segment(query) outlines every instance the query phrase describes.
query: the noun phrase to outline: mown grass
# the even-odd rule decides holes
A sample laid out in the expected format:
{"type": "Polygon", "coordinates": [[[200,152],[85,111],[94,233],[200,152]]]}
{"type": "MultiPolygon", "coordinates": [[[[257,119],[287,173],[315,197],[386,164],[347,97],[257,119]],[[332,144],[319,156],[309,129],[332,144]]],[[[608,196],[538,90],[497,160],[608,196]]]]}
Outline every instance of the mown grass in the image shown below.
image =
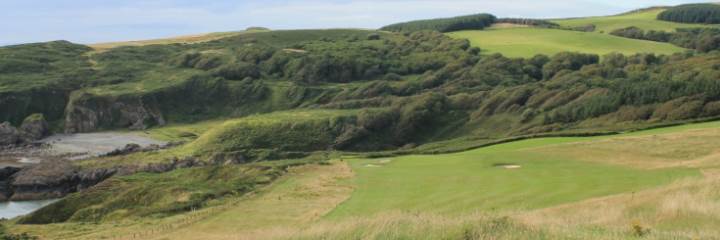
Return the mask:
{"type": "Polygon", "coordinates": [[[456,214],[481,211],[536,209],[596,197],[639,190],[669,183],[678,178],[700,175],[697,170],[679,168],[675,169],[643,170],[628,167],[580,161],[554,153],[529,150],[546,146],[567,143],[586,139],[580,138],[547,138],[520,141],[454,154],[407,156],[383,159],[366,159],[354,160],[352,165],[357,174],[357,189],[352,198],[340,206],[332,213],[332,217],[365,216],[390,210],[398,210],[456,214]],[[519,169],[506,169],[500,165],[519,165],[519,169]]]}
{"type": "Polygon", "coordinates": [[[592,53],[602,55],[614,52],[618,52],[628,55],[638,53],[670,54],[685,51],[684,49],[667,43],[661,43],[623,38],[599,33],[581,32],[555,29],[533,28],[507,28],[503,29],[494,29],[483,31],[463,31],[448,33],[450,37],[469,39],[472,45],[481,48],[487,54],[500,53],[509,57],[531,57],[538,54],[553,55],[557,53],[566,51],[575,52],[592,53]]]}
{"type": "Polygon", "coordinates": [[[661,8],[662,9],[654,9],[636,12],[613,16],[591,17],[584,18],[562,19],[553,20],[551,21],[565,27],[579,27],[591,24],[596,26],[595,32],[605,33],[608,34],[614,30],[634,26],[646,30],[651,30],[674,31],[678,28],[712,27],[716,27],[719,25],[691,24],[687,24],[663,21],[657,20],[657,15],[666,10],[661,8]]]}

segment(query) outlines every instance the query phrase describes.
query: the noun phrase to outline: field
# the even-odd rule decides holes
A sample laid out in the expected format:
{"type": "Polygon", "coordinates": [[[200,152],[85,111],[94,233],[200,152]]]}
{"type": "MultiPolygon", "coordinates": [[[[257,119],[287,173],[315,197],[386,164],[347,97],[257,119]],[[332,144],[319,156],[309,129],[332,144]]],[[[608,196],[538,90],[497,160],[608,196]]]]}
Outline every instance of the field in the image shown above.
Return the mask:
{"type": "Polygon", "coordinates": [[[718,25],[687,24],[677,23],[657,20],[656,18],[658,14],[666,9],[652,9],[648,10],[635,12],[613,16],[594,17],[582,18],[564,19],[552,20],[556,23],[566,27],[574,27],[585,26],[589,24],[594,24],[596,27],[596,32],[605,33],[609,33],[614,30],[634,26],[646,30],[651,30],[674,31],[678,28],[687,28],[706,27],[711,26],[715,27],[718,25]]]}
{"type": "Polygon", "coordinates": [[[88,239],[114,236],[123,239],[249,239],[262,236],[272,239],[394,239],[401,238],[422,239],[453,238],[471,235],[473,239],[493,238],[498,239],[581,239],[589,237],[601,239],[633,239],[635,228],[652,229],[648,239],[692,239],[713,236],[720,222],[713,218],[720,206],[715,199],[720,196],[712,188],[718,181],[718,153],[712,149],[720,148],[720,121],[643,131],[613,136],[548,138],[525,140],[453,154],[404,156],[391,158],[371,159],[358,158],[350,155],[336,156],[330,165],[310,165],[295,168],[279,180],[249,196],[225,198],[200,211],[162,219],[142,218],[143,224],[120,221],[100,222],[101,228],[89,228],[85,225],[73,223],[38,226],[15,225],[10,229],[44,236],[56,232],[70,239],[88,239]],[[693,231],[675,232],[683,227],[696,222],[693,231]]]}
{"type": "Polygon", "coordinates": [[[681,48],[670,44],[622,38],[604,34],[552,29],[530,28],[505,28],[501,29],[493,29],[482,31],[463,31],[448,33],[450,37],[469,39],[472,45],[481,48],[485,54],[500,53],[509,57],[531,57],[538,54],[552,55],[565,51],[591,53],[602,55],[614,52],[619,52],[625,54],[645,53],[668,54],[685,51],[681,48]]]}

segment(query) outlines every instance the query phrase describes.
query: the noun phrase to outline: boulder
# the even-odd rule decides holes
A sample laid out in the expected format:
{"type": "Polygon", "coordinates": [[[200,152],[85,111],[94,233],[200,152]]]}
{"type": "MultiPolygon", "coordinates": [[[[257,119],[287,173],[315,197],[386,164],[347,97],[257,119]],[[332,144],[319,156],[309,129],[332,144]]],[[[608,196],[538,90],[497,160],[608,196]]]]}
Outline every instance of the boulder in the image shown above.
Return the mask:
{"type": "Polygon", "coordinates": [[[0,146],[8,145],[12,145],[20,143],[22,135],[21,135],[20,131],[19,131],[8,122],[3,122],[5,123],[0,124],[0,146]]]}
{"type": "Polygon", "coordinates": [[[19,130],[22,132],[24,139],[29,142],[39,140],[50,135],[49,126],[43,114],[33,114],[25,118],[19,130]]]}

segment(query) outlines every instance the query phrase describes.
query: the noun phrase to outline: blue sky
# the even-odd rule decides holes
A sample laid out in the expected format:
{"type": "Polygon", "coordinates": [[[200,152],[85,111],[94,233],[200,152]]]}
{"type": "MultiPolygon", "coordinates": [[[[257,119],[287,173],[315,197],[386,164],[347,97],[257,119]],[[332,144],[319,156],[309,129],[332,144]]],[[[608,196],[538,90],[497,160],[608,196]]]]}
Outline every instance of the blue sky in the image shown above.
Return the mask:
{"type": "Polygon", "coordinates": [[[218,1],[204,0],[123,0],[0,0],[0,45],[56,40],[62,39],[80,43],[92,43],[114,41],[147,39],[201,33],[240,30],[250,26],[261,26],[276,29],[321,28],[375,28],[391,23],[417,19],[452,16],[483,12],[491,13],[501,17],[554,18],[563,17],[609,15],[643,7],[659,5],[673,5],[698,1],[668,0],[639,0],[617,1],[593,0],[471,0],[418,1],[406,0],[290,0],[240,1],[222,0],[218,1]]]}

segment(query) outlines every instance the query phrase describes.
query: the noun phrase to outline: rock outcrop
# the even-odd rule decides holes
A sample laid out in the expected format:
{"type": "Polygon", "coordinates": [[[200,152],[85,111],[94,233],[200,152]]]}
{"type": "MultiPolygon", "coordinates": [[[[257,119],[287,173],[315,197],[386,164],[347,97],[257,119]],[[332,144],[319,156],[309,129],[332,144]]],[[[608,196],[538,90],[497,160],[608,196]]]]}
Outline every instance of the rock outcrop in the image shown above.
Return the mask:
{"type": "Polygon", "coordinates": [[[35,165],[24,168],[14,175],[11,184],[13,194],[9,199],[15,201],[59,198],[71,192],[73,178],[77,170],[72,164],[66,161],[60,161],[58,160],[35,165]]]}
{"type": "Polygon", "coordinates": [[[20,131],[21,131],[25,140],[29,142],[39,140],[50,135],[49,125],[45,119],[44,114],[32,114],[25,119],[20,127],[20,131]]]}
{"type": "Polygon", "coordinates": [[[6,199],[17,201],[30,200],[35,200],[59,198],[73,192],[80,191],[95,185],[112,176],[118,171],[115,169],[104,169],[80,170],[67,161],[52,161],[20,169],[10,176],[4,178],[0,178],[0,181],[4,180],[10,184],[5,185],[10,189],[4,191],[10,195],[6,195],[6,199]]]}
{"type": "Polygon", "coordinates": [[[7,201],[13,193],[11,186],[11,176],[12,176],[19,171],[20,171],[20,168],[12,167],[6,167],[0,169],[0,201],[7,201]]]}
{"type": "Polygon", "coordinates": [[[37,140],[44,138],[50,134],[49,126],[42,114],[33,114],[25,119],[19,129],[14,127],[8,122],[0,123],[0,146],[7,146],[31,143],[37,140]]]}
{"type": "Polygon", "coordinates": [[[73,133],[90,132],[105,128],[109,129],[118,128],[126,128],[134,130],[138,130],[145,129],[154,125],[165,125],[165,120],[161,112],[154,107],[154,104],[146,104],[144,100],[140,96],[128,97],[106,98],[100,97],[85,93],[80,93],[71,97],[71,102],[67,105],[65,113],[65,133],[73,133]]]}
{"type": "Polygon", "coordinates": [[[9,145],[14,145],[20,143],[22,139],[22,135],[19,130],[18,130],[14,127],[8,122],[3,122],[5,123],[0,124],[0,146],[9,145]]]}
{"type": "Polygon", "coordinates": [[[141,172],[162,173],[182,168],[186,168],[206,166],[208,164],[196,158],[189,157],[182,159],[174,158],[164,163],[157,163],[140,166],[121,166],[109,168],[82,170],[74,166],[69,161],[59,161],[46,162],[28,167],[22,168],[7,167],[0,170],[0,201],[5,201],[9,200],[18,201],[51,199],[63,197],[68,194],[89,188],[113,176],[118,175],[122,176],[141,172]]]}

